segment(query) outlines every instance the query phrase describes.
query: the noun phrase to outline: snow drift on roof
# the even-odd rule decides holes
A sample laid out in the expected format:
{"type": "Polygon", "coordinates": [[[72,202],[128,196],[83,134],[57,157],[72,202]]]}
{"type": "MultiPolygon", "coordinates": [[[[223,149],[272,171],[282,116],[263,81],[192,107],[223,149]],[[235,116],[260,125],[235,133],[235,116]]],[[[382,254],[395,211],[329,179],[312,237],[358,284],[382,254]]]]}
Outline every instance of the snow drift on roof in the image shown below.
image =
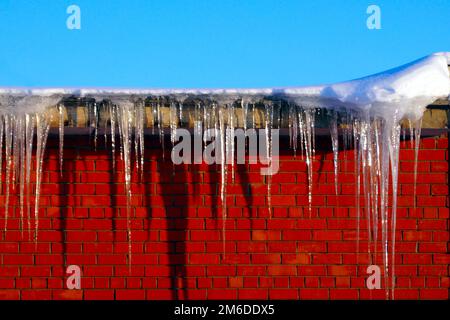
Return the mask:
{"type": "Polygon", "coordinates": [[[215,99],[227,101],[232,98],[279,95],[293,100],[297,103],[306,106],[314,106],[326,108],[332,108],[343,107],[352,109],[367,110],[385,118],[388,110],[393,108],[397,109],[401,117],[405,116],[416,118],[422,113],[424,107],[439,98],[448,97],[450,93],[450,81],[448,67],[450,63],[450,52],[442,52],[433,54],[410,63],[381,73],[350,81],[328,85],[284,88],[246,89],[121,89],[99,88],[0,88],[0,108],[4,112],[20,112],[20,110],[35,110],[54,103],[66,96],[93,97],[99,99],[113,99],[120,96],[174,95],[182,98],[191,95],[212,95],[215,99]]]}

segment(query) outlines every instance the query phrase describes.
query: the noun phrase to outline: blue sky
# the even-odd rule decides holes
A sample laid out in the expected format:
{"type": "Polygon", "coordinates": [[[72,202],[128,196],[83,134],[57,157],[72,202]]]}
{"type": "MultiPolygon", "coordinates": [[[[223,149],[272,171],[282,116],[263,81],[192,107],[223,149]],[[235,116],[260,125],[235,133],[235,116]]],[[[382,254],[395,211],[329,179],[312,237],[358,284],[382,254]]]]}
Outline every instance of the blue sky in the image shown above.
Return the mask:
{"type": "Polygon", "coordinates": [[[436,51],[450,51],[450,0],[444,0],[316,0],[312,1],[284,0],[99,0],[0,0],[0,86],[76,87],[97,86],[106,87],[175,88],[216,87],[273,87],[310,85],[347,80],[378,72],[416,59],[436,51]],[[382,30],[370,30],[366,27],[367,7],[376,3],[381,9],[382,30]],[[67,7],[74,4],[81,8],[81,30],[70,30],[66,27],[67,7]]]}

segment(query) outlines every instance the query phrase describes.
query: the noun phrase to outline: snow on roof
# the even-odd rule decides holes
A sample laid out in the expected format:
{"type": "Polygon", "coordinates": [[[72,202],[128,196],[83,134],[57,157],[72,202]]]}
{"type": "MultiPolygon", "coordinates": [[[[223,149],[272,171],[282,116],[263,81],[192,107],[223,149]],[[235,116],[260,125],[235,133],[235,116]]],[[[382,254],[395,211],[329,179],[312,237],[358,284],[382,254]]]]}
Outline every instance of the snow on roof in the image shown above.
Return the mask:
{"type": "Polygon", "coordinates": [[[212,95],[220,100],[220,97],[224,98],[248,96],[267,96],[276,95],[283,96],[305,106],[317,106],[327,108],[342,107],[356,109],[367,109],[378,113],[383,116],[386,109],[398,108],[401,116],[415,116],[422,112],[422,108],[439,98],[448,97],[450,93],[450,82],[448,66],[450,62],[450,52],[443,52],[433,54],[399,67],[373,75],[350,81],[327,85],[302,87],[282,88],[247,89],[128,89],[92,88],[0,88],[0,108],[12,110],[11,105],[11,97],[24,97],[15,103],[15,110],[19,104],[23,106],[18,109],[39,108],[46,104],[53,103],[66,96],[73,96],[103,98],[111,98],[123,96],[176,95],[182,96],[197,95],[212,95]],[[33,108],[30,104],[34,104],[33,108]]]}

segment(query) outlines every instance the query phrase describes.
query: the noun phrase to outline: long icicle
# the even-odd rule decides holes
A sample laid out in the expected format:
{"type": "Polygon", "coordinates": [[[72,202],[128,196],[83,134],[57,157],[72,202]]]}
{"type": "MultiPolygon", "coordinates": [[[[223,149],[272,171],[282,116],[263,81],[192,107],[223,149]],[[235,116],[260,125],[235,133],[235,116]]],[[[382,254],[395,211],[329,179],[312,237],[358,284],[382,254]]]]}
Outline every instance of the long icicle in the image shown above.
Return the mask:
{"type": "Polygon", "coordinates": [[[36,158],[36,176],[35,199],[34,217],[35,221],[35,229],[34,238],[36,244],[37,242],[39,226],[39,211],[40,191],[42,176],[42,171],[43,161],[47,139],[50,126],[50,122],[46,114],[42,114],[36,113],[36,131],[37,135],[36,158]]]}
{"type": "Polygon", "coordinates": [[[112,159],[112,163],[113,171],[115,171],[116,165],[116,139],[115,135],[116,123],[116,110],[115,105],[111,104],[113,103],[108,103],[108,107],[110,116],[110,123],[111,141],[112,159]]]}
{"type": "Polygon", "coordinates": [[[226,157],[226,134],[225,115],[225,111],[223,106],[219,106],[218,111],[219,119],[218,127],[218,131],[220,135],[220,150],[221,176],[221,184],[220,193],[222,209],[222,231],[223,251],[225,256],[226,231],[227,209],[227,196],[226,191],[228,171],[226,157]]]}
{"type": "Polygon", "coordinates": [[[133,114],[132,104],[128,102],[119,105],[117,112],[119,128],[121,139],[122,160],[124,165],[125,184],[127,204],[126,209],[127,238],[128,240],[128,250],[129,266],[131,266],[132,254],[131,256],[132,250],[131,243],[132,243],[131,220],[131,150],[132,142],[131,138],[132,122],[132,112],[133,114]]]}
{"type": "Polygon", "coordinates": [[[391,226],[391,282],[391,298],[395,300],[395,258],[396,234],[397,212],[397,204],[398,182],[399,148],[400,150],[400,127],[399,122],[395,120],[396,114],[394,118],[394,123],[391,130],[391,138],[389,141],[389,148],[391,163],[392,187],[392,203],[391,226]]]}
{"type": "Polygon", "coordinates": [[[11,121],[12,117],[11,115],[5,115],[4,120],[5,142],[5,159],[6,163],[5,164],[6,168],[5,177],[6,192],[5,209],[5,217],[4,230],[7,231],[8,225],[9,212],[10,190],[11,182],[10,180],[12,161],[11,151],[12,145],[13,134],[11,121]]]}
{"type": "Polygon", "coordinates": [[[338,181],[339,161],[339,157],[338,159],[339,153],[339,142],[338,138],[337,112],[333,110],[330,125],[330,131],[332,143],[333,158],[334,170],[334,177],[335,189],[336,197],[338,194],[338,181]]]}
{"type": "MultiPolygon", "coordinates": [[[[268,160],[268,167],[271,168],[272,166],[272,138],[273,116],[273,104],[269,104],[265,106],[265,127],[266,149],[266,156],[268,160]]],[[[272,181],[271,174],[266,176],[267,190],[267,199],[268,205],[269,217],[272,217],[272,198],[271,194],[272,192],[271,187],[272,181]]]]}
{"type": "Polygon", "coordinates": [[[63,167],[63,162],[64,142],[64,106],[61,102],[58,106],[59,118],[59,164],[60,174],[62,177],[63,167]]]}
{"type": "Polygon", "coordinates": [[[25,176],[25,183],[27,191],[27,220],[29,240],[31,240],[31,191],[32,193],[31,186],[31,172],[32,154],[34,133],[35,119],[35,114],[25,114],[25,141],[26,139],[25,148],[25,157],[26,157],[25,161],[27,170],[25,176]]]}
{"type": "Polygon", "coordinates": [[[417,177],[418,163],[418,159],[420,147],[420,143],[422,124],[422,117],[415,122],[414,131],[414,188],[413,186],[414,192],[413,191],[414,197],[414,208],[416,208],[417,202],[416,198],[417,188],[417,177]]]}
{"type": "Polygon", "coordinates": [[[24,201],[25,193],[24,195],[25,189],[25,173],[26,169],[25,162],[25,115],[20,115],[18,119],[18,127],[19,129],[15,137],[19,139],[18,145],[20,149],[20,164],[19,185],[20,183],[19,190],[19,195],[20,217],[20,229],[23,237],[24,212],[24,208],[25,200],[24,201]]]}

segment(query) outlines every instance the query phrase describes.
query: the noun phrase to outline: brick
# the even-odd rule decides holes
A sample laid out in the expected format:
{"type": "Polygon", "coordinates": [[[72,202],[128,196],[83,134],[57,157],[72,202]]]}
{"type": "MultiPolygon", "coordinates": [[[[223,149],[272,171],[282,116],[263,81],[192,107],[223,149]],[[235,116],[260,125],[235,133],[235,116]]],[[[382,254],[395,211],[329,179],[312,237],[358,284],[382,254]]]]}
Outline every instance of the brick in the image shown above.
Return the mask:
{"type": "Polygon", "coordinates": [[[442,300],[447,300],[449,296],[447,288],[443,288],[441,289],[422,289],[418,292],[420,292],[420,299],[442,300]]]}
{"type": "Polygon", "coordinates": [[[329,290],[327,289],[301,289],[299,293],[300,295],[300,299],[311,300],[321,300],[328,299],[329,297],[329,290]]]}
{"type": "Polygon", "coordinates": [[[120,290],[116,290],[116,299],[119,300],[144,300],[146,296],[146,291],[144,290],[122,290],[118,289],[120,290]]]}
{"type": "Polygon", "coordinates": [[[358,290],[352,289],[330,289],[330,299],[335,300],[353,300],[358,299],[359,293],[358,295],[358,290]]]}
{"type": "Polygon", "coordinates": [[[299,296],[298,290],[292,289],[269,289],[269,299],[276,300],[280,300],[294,299],[298,299],[298,294],[299,296]]]}
{"type": "MultiPolygon", "coordinates": [[[[141,180],[133,165],[131,218],[132,238],[132,264],[128,265],[127,214],[122,162],[118,159],[113,173],[110,150],[100,148],[94,153],[69,135],[66,142],[64,176],[60,178],[58,156],[58,139],[49,138],[46,171],[43,178],[39,236],[36,244],[20,231],[18,197],[12,192],[10,203],[17,207],[11,213],[7,232],[0,231],[0,299],[243,299],[385,299],[385,290],[368,291],[365,286],[365,265],[369,264],[364,198],[361,196],[361,210],[359,254],[356,247],[357,219],[353,150],[340,154],[339,197],[335,195],[333,166],[328,137],[317,137],[317,155],[314,161],[313,207],[310,213],[308,208],[306,163],[300,157],[294,158],[287,149],[281,153],[280,173],[271,177],[272,211],[267,208],[267,178],[260,175],[260,165],[236,166],[235,181],[227,184],[227,214],[225,238],[222,229],[220,190],[220,173],[215,165],[173,166],[167,161],[162,159],[157,137],[148,136],[146,150],[153,155],[146,159],[146,171],[141,180]],[[77,263],[82,269],[82,291],[65,290],[65,266],[77,263]]],[[[448,205],[448,138],[422,138],[417,183],[414,187],[414,151],[407,142],[402,144],[400,168],[396,242],[396,270],[397,280],[396,299],[448,299],[449,278],[448,273],[449,210],[448,205]]],[[[377,261],[381,261],[381,244],[379,240],[377,261]]],[[[5,196],[0,194],[0,202],[4,204],[5,196]]]]}
{"type": "Polygon", "coordinates": [[[20,291],[18,290],[0,290],[0,300],[18,300],[20,297],[20,291]]]}
{"type": "Polygon", "coordinates": [[[52,296],[52,291],[50,290],[35,290],[31,291],[25,290],[21,292],[21,299],[24,300],[51,300],[52,296]]]}
{"type": "Polygon", "coordinates": [[[83,297],[83,290],[53,290],[52,293],[52,299],[57,300],[81,300],[83,297]]]}
{"type": "Polygon", "coordinates": [[[287,276],[291,275],[293,276],[297,274],[297,270],[295,266],[291,266],[279,265],[280,266],[275,265],[271,265],[267,267],[267,271],[269,275],[278,276],[287,276]]]}
{"type": "Polygon", "coordinates": [[[239,289],[238,292],[238,299],[241,300],[266,300],[268,297],[268,290],[266,289],[239,289]]]}
{"type": "Polygon", "coordinates": [[[216,300],[219,299],[224,300],[237,299],[237,290],[228,289],[220,290],[216,290],[212,289],[207,292],[207,298],[212,300],[216,300]]]}

